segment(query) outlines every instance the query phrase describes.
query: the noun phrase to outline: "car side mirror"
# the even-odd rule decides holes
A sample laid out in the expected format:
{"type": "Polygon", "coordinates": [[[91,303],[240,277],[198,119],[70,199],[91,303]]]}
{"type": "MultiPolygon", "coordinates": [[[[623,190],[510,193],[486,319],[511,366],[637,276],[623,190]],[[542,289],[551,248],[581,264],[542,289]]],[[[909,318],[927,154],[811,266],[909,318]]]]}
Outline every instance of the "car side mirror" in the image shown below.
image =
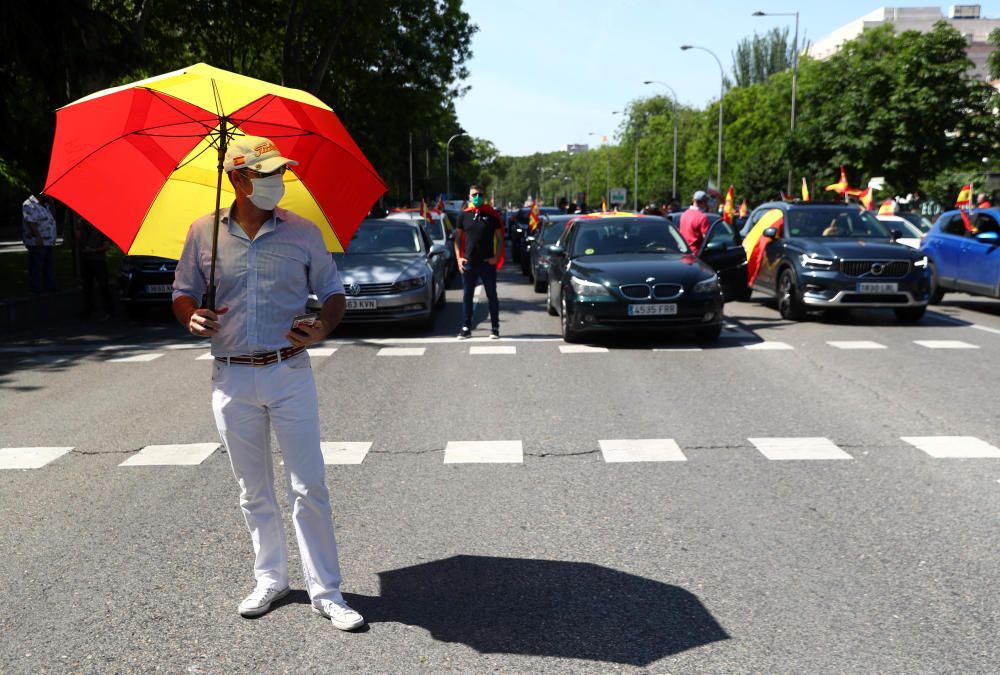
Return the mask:
{"type": "Polygon", "coordinates": [[[445,253],[447,249],[443,244],[433,243],[429,250],[429,258],[437,255],[441,255],[445,253]]]}
{"type": "Polygon", "coordinates": [[[764,237],[773,238],[777,237],[777,229],[773,227],[768,227],[762,233],[764,237]]]}
{"type": "Polygon", "coordinates": [[[550,256],[560,257],[565,256],[566,252],[562,246],[558,245],[551,245],[546,248],[550,256]]]}
{"type": "Polygon", "coordinates": [[[981,243],[995,245],[1000,243],[1000,235],[996,232],[982,232],[975,235],[975,240],[981,243]]]}

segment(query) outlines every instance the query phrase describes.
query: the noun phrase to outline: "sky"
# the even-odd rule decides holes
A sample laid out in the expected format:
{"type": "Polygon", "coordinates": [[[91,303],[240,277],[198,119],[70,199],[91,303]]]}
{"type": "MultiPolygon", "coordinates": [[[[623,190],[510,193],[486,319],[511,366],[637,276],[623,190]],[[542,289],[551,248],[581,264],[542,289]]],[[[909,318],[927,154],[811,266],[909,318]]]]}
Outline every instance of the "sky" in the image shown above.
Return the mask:
{"type": "MultiPolygon", "coordinates": [[[[667,92],[661,85],[643,85],[643,80],[661,80],[673,88],[680,103],[700,107],[720,96],[720,66],[710,54],[700,50],[680,50],[684,43],[706,47],[716,54],[726,74],[731,77],[733,52],[740,39],[778,27],[788,27],[790,40],[794,31],[794,16],[752,17],[754,11],[792,14],[799,10],[799,43],[814,42],[879,7],[934,6],[928,0],[894,3],[847,0],[821,2],[785,0],[466,0],[463,6],[479,29],[472,39],[472,58],[467,62],[469,91],[455,102],[460,124],[469,134],[492,141],[502,154],[515,156],[559,150],[572,143],[598,145],[601,136],[613,137],[622,119],[612,111],[621,110],[632,100],[667,92]]],[[[983,17],[1000,18],[1000,0],[980,3],[983,17]]],[[[946,16],[950,5],[940,5],[946,16]]]]}

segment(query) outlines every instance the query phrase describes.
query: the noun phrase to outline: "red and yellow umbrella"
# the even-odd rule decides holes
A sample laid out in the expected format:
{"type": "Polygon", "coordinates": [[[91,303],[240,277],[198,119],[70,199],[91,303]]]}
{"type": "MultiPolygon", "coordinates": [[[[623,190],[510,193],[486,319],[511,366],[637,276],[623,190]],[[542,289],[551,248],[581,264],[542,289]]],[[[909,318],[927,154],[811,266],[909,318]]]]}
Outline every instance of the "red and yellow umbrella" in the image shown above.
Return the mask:
{"type": "Polygon", "coordinates": [[[284,155],[300,162],[284,174],[286,193],[280,204],[317,224],[330,251],[342,251],[371,206],[385,190],[385,185],[329,106],[307,92],[275,85],[201,64],[91,95],[58,109],[52,156],[44,192],[60,200],[104,232],[126,253],[178,258],[190,223],[214,209],[219,198],[225,206],[232,200],[232,187],[221,176],[221,158],[230,139],[239,135],[264,136],[274,141],[284,155]]]}

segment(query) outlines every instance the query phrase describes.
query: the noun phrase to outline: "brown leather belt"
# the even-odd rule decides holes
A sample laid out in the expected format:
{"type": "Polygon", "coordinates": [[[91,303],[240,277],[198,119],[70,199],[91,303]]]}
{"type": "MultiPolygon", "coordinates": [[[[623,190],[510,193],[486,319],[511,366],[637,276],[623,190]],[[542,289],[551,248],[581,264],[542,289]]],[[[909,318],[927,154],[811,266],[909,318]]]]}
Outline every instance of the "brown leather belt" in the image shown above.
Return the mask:
{"type": "Polygon", "coordinates": [[[306,347],[289,347],[275,351],[255,354],[253,355],[243,355],[228,357],[215,357],[217,361],[233,365],[265,366],[294,357],[304,351],[306,347]]]}

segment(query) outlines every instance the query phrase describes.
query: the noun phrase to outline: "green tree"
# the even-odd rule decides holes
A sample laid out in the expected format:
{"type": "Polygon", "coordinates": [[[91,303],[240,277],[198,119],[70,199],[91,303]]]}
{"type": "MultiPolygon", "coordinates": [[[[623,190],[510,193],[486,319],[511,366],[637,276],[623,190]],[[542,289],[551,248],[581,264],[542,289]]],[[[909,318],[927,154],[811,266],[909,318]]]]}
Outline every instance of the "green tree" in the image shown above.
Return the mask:
{"type": "Polygon", "coordinates": [[[792,67],[794,56],[793,46],[789,43],[788,28],[775,28],[762,35],[756,34],[740,41],[733,53],[733,76],[736,86],[742,87],[765,82],[771,76],[792,67]]]}

